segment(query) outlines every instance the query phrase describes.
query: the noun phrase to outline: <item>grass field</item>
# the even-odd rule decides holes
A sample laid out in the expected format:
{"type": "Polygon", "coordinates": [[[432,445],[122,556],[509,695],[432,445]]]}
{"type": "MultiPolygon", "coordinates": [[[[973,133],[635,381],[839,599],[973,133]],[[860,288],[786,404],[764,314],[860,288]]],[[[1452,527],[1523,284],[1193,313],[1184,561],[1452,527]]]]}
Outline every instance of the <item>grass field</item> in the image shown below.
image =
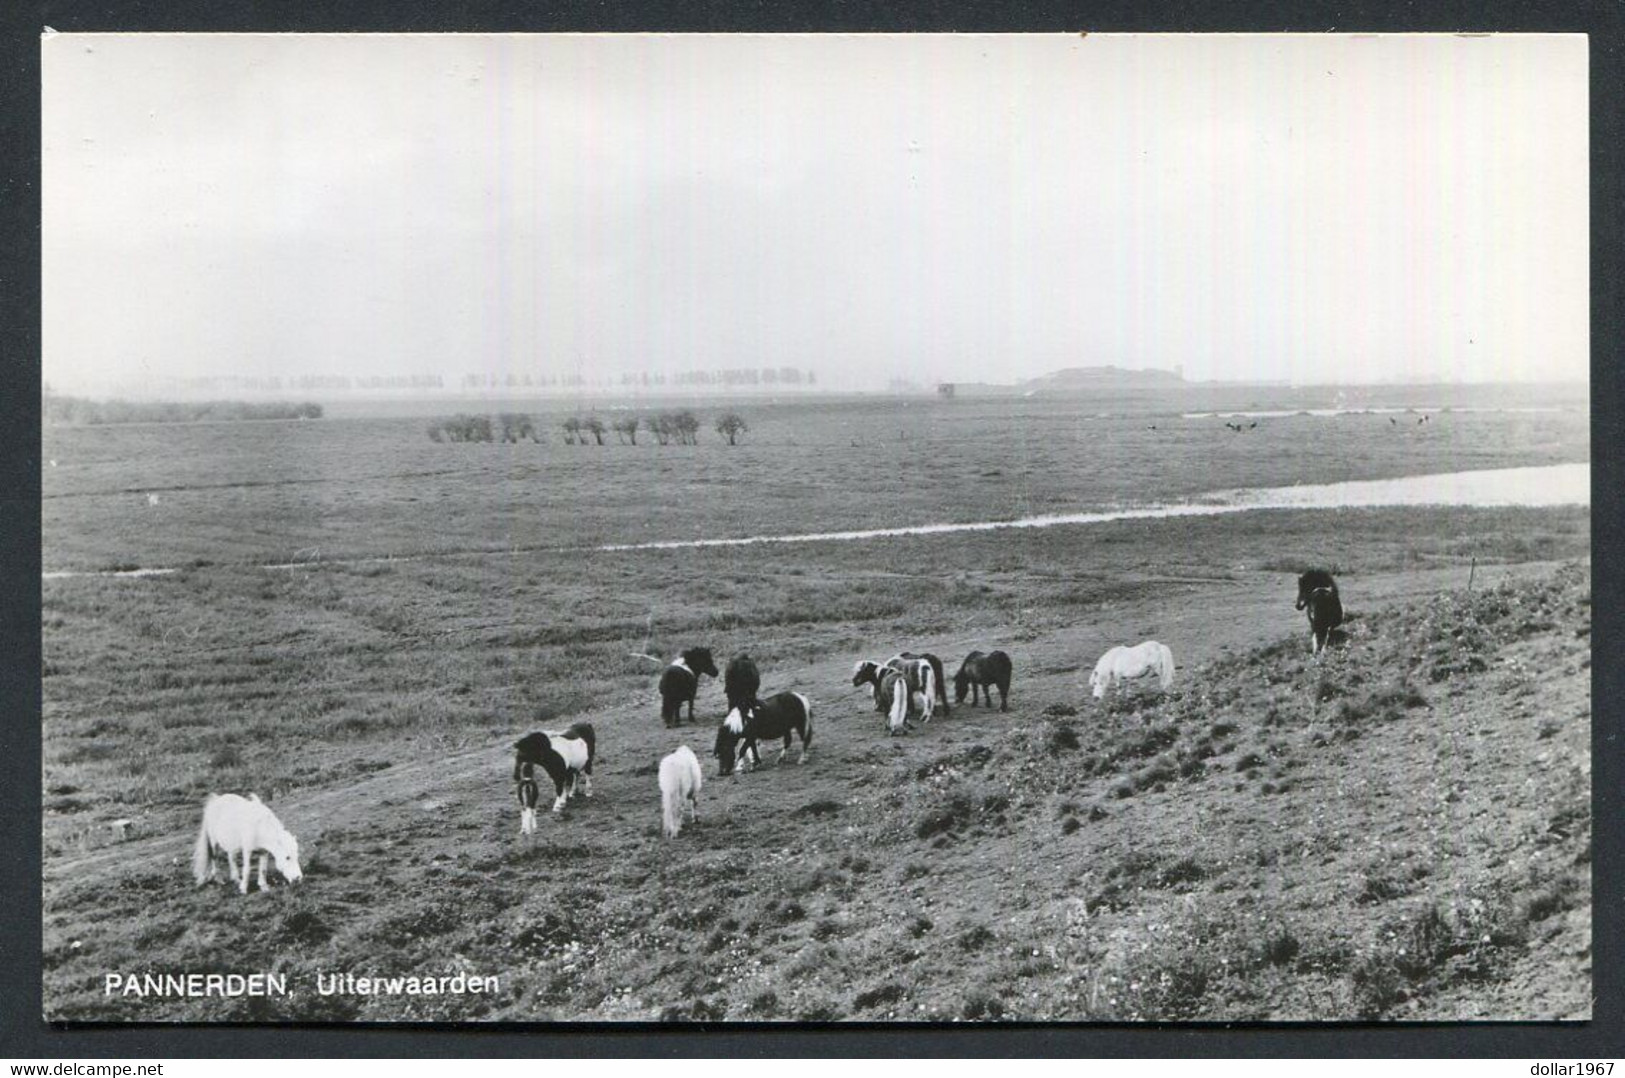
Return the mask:
{"type": "Polygon", "coordinates": [[[743,446],[435,445],[420,417],[47,431],[43,541],[46,567],[183,566],[173,577],[48,579],[43,585],[46,1012],[56,1019],[1124,1019],[1582,1017],[1589,1013],[1589,513],[1581,508],[1304,511],[798,546],[587,554],[550,549],[597,543],[986,519],[1262,486],[1588,459],[1586,412],[1456,413],[1404,428],[1381,416],[1285,417],[1236,436],[1215,419],[1178,419],[1181,404],[1103,410],[1091,401],[825,401],[758,407],[743,446]],[[814,698],[817,733],[810,762],[719,781],[708,755],[721,687],[705,682],[698,728],[663,730],[648,659],[696,643],[756,657],[768,692],[792,687],[814,698]],[[1009,714],[967,709],[896,741],[849,683],[851,662],[908,646],[956,660],[974,646],[1010,651],[1017,671],[1009,714]],[[201,800],[212,790],[267,795],[306,849],[306,880],[249,897],[192,886],[187,862],[201,800]],[[576,717],[595,722],[602,750],[596,792],[521,841],[507,776],[515,736],[576,717]],[[106,972],[248,971],[288,971],[295,993],[286,999],[133,1001],[102,996],[106,972]],[[1182,671],[1173,696],[1098,706],[1078,687],[1100,649],[1152,635],[1173,647],[1182,671]],[[316,995],[315,973],[457,972],[500,975],[498,995],[405,1000],[316,995]],[[1336,566],[1353,616],[1346,645],[1313,665],[1290,577],[1310,561],[1336,566]],[[700,822],[674,842],[659,838],[655,762],[683,739],[707,764],[700,822]],[[255,563],[429,552],[427,560],[266,569],[255,563]]]}

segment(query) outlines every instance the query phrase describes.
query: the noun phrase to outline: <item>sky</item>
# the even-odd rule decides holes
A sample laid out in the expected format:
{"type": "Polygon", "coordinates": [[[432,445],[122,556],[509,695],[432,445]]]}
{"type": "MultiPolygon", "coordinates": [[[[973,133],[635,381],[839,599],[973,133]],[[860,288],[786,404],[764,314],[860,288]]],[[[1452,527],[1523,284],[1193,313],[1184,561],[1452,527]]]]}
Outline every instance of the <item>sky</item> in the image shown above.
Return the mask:
{"type": "Polygon", "coordinates": [[[561,375],[788,365],[815,370],[824,388],[883,388],[890,379],[1013,381],[1068,366],[1181,367],[1187,379],[1325,381],[1586,379],[1589,345],[1586,39],[1582,36],[1234,36],[46,35],[43,39],[44,380],[59,390],[96,392],[147,379],[344,373],[352,376],[531,372],[561,375]]]}

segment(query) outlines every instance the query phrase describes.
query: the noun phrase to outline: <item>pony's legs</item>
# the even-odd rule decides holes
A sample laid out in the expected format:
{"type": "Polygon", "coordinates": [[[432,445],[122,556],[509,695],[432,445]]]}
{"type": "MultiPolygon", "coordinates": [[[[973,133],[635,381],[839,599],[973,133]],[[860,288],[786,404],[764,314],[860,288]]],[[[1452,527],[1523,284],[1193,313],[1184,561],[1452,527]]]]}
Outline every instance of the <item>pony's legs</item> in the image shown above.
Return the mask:
{"type": "Polygon", "coordinates": [[[248,890],[250,871],[250,863],[252,859],[251,851],[245,848],[241,852],[242,863],[239,887],[240,893],[246,894],[248,890]]]}
{"type": "Polygon", "coordinates": [[[267,861],[269,856],[267,852],[261,851],[259,861],[258,886],[261,891],[267,890],[268,886],[266,876],[267,861]]]}
{"type": "Polygon", "coordinates": [[[593,794],[590,774],[583,772],[579,774],[579,779],[582,785],[582,792],[583,796],[590,798],[593,794]]]}

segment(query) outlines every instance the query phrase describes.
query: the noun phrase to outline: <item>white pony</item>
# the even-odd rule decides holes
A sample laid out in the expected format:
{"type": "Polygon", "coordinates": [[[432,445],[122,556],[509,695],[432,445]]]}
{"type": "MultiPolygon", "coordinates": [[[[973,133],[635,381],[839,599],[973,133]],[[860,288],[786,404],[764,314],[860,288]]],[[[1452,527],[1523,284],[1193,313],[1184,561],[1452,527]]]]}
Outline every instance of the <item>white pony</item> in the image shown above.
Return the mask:
{"type": "Polygon", "coordinates": [[[687,745],[683,745],[662,759],[659,768],[659,784],[662,797],[664,834],[668,837],[677,837],[683,824],[683,808],[686,803],[693,819],[697,821],[697,796],[703,785],[702,771],[696,756],[687,745]]]}
{"type": "Polygon", "coordinates": [[[1101,699],[1118,681],[1135,679],[1154,673],[1159,678],[1161,690],[1165,692],[1173,685],[1175,666],[1173,657],[1169,647],[1155,641],[1148,640],[1134,647],[1118,646],[1109,650],[1101,657],[1089,679],[1094,698],[1101,699]]]}
{"type": "Polygon", "coordinates": [[[250,861],[254,852],[260,851],[258,883],[261,890],[267,889],[266,873],[267,855],[275,859],[276,867],[289,883],[298,881],[302,875],[296,838],[286,830],[271,810],[252,794],[247,798],[232,794],[211,796],[205,804],[202,823],[194,848],[193,859],[194,878],[200,886],[214,877],[213,853],[224,851],[232,876],[237,880],[240,893],[247,893],[250,861]],[[233,855],[241,855],[242,862],[240,874],[233,855]]]}

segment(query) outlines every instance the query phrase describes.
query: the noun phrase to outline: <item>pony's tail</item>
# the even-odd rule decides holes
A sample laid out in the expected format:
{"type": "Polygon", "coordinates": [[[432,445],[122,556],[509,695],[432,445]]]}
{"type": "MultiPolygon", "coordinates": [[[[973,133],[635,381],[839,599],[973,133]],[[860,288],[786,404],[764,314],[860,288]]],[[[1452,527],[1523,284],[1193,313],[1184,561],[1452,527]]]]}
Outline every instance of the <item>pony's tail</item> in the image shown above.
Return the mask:
{"type": "Polygon", "coordinates": [[[797,694],[804,708],[804,726],[802,740],[803,752],[809,747],[813,736],[813,710],[809,699],[805,695],[797,694]]]}
{"type": "Polygon", "coordinates": [[[192,865],[195,882],[200,886],[206,882],[208,875],[210,856],[210,846],[207,830],[207,822],[200,826],[193,852],[192,865]]]}
{"type": "Polygon", "coordinates": [[[663,830],[666,837],[675,838],[680,832],[682,824],[681,813],[681,782],[662,783],[662,804],[663,830]]]}
{"type": "Polygon", "coordinates": [[[946,715],[948,708],[946,685],[946,680],[940,658],[933,655],[929,661],[929,664],[933,670],[935,678],[936,697],[943,706],[946,715]]]}

